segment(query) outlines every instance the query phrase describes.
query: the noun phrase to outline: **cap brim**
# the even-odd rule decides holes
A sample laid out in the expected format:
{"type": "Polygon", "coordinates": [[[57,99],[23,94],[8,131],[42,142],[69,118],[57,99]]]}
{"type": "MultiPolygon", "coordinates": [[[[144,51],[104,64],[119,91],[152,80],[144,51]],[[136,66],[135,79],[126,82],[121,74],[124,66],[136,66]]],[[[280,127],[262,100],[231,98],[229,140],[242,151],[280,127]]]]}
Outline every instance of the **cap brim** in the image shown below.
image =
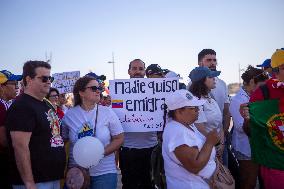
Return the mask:
{"type": "Polygon", "coordinates": [[[11,75],[8,79],[8,81],[21,81],[22,79],[22,75],[11,75]]]}
{"type": "Polygon", "coordinates": [[[188,101],[188,104],[184,106],[201,106],[206,103],[206,100],[202,99],[198,99],[197,97],[194,97],[194,100],[188,101]]]}
{"type": "Polygon", "coordinates": [[[261,68],[271,67],[271,64],[269,63],[264,63],[260,65],[255,66],[258,67],[263,67],[261,68]]]}
{"type": "Polygon", "coordinates": [[[221,71],[211,71],[210,74],[209,78],[210,77],[216,77],[220,75],[221,71]]]}

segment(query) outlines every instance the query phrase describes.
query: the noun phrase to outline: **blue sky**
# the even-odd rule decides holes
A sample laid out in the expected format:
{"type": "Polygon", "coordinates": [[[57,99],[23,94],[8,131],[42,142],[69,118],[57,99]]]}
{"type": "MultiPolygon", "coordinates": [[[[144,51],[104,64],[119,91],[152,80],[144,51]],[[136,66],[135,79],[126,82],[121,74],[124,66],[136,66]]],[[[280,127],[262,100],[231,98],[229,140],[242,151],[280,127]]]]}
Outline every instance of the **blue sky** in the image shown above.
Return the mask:
{"type": "Polygon", "coordinates": [[[218,69],[222,71],[221,76],[227,83],[238,82],[238,63],[243,69],[249,64],[254,65],[261,64],[265,58],[270,58],[276,48],[284,47],[284,26],[283,22],[284,14],[284,0],[267,0],[249,1],[245,0],[233,1],[228,0],[204,1],[182,0],[171,1],[167,0],[104,0],[98,1],[84,0],[80,1],[70,0],[0,0],[0,69],[6,69],[16,73],[21,73],[23,63],[28,60],[45,60],[47,55],[52,54],[52,73],[81,70],[82,75],[91,70],[98,74],[104,74],[112,80],[112,65],[107,63],[111,58],[114,51],[116,78],[128,78],[127,71],[129,62],[136,58],[140,58],[148,65],[157,63],[163,68],[174,70],[187,80],[188,73],[197,65],[197,53],[204,48],[212,48],[217,51],[218,69]]]}

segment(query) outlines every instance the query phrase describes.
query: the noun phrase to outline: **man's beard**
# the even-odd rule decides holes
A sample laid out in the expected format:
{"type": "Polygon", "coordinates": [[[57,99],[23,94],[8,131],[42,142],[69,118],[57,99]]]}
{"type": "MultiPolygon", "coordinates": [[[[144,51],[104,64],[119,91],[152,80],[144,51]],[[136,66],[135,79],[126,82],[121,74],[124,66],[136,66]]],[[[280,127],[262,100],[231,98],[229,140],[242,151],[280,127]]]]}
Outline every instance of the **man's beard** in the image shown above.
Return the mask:
{"type": "Polygon", "coordinates": [[[216,68],[216,66],[211,66],[208,68],[212,71],[217,71],[216,68]]]}
{"type": "Polygon", "coordinates": [[[132,78],[143,78],[145,77],[139,74],[135,74],[137,75],[132,76],[132,78]]]}

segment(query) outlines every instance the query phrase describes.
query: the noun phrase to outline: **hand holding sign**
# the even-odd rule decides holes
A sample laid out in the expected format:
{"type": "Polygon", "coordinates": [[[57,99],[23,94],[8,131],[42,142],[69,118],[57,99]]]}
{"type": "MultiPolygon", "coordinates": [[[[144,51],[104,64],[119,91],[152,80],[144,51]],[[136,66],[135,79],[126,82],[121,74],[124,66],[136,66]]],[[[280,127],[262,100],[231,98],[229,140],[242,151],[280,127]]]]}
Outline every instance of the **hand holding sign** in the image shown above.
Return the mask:
{"type": "Polygon", "coordinates": [[[74,159],[78,165],[82,166],[80,167],[88,168],[92,166],[96,166],[99,162],[104,156],[104,147],[100,140],[94,137],[88,136],[87,136],[78,140],[75,144],[73,149],[73,153],[74,159]]]}

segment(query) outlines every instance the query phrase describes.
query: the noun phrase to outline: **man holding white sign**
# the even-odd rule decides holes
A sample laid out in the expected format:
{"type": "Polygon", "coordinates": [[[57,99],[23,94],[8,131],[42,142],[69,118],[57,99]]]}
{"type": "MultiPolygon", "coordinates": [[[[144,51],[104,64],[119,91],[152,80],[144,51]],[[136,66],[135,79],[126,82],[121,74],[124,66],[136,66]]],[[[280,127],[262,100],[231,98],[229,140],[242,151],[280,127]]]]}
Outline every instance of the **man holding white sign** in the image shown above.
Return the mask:
{"type": "Polygon", "coordinates": [[[123,146],[120,151],[119,160],[122,178],[123,189],[152,189],[153,187],[150,174],[151,166],[150,162],[152,150],[157,144],[157,131],[163,129],[163,117],[165,96],[164,92],[171,92],[177,89],[178,85],[178,80],[168,79],[163,80],[159,79],[143,79],[145,75],[145,64],[141,59],[136,59],[129,63],[128,75],[133,79],[127,80],[114,80],[110,82],[110,90],[112,99],[112,107],[120,119],[125,132],[125,138],[123,146]]]}

